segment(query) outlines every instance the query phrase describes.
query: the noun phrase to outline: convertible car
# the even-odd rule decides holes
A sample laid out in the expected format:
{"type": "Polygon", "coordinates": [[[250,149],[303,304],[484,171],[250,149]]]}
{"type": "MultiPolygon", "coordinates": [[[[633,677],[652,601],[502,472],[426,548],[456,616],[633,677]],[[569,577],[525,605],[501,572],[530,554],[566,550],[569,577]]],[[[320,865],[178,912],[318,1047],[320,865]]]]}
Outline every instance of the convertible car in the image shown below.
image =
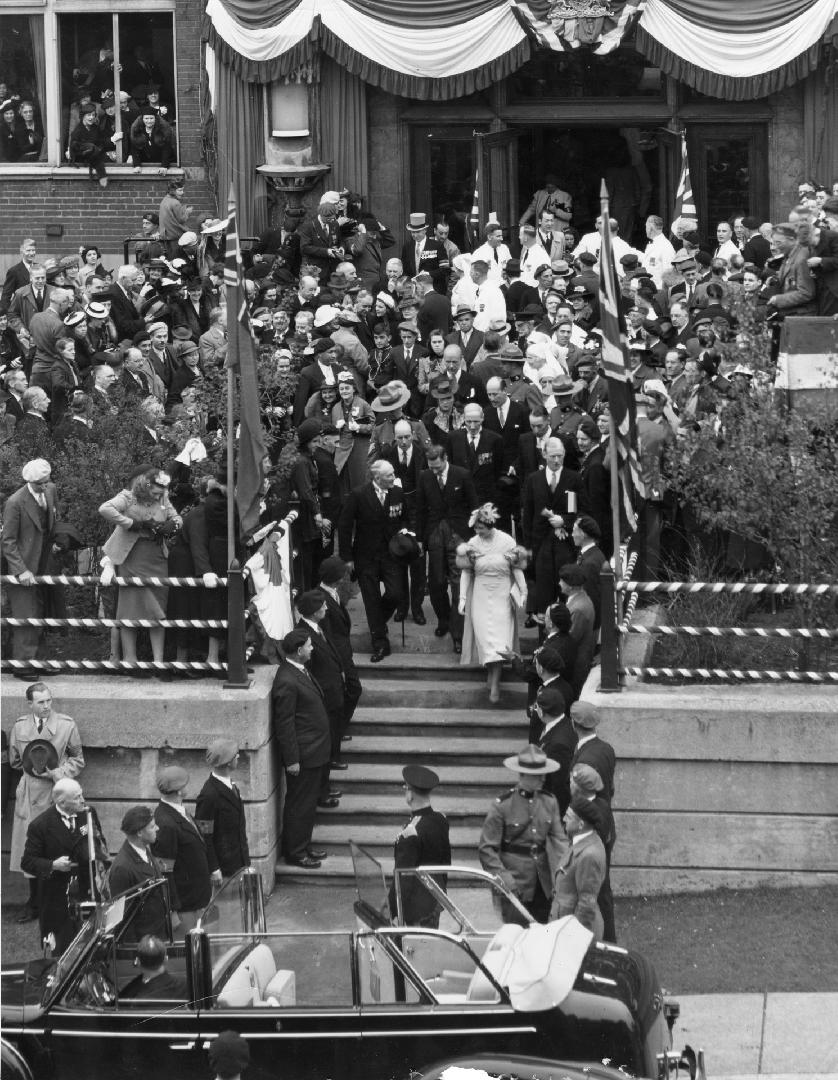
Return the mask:
{"type": "Polygon", "coordinates": [[[609,1064],[635,1076],[663,1076],[672,1068],[671,1029],[678,1007],[665,1001],[651,964],[635,952],[597,942],[572,916],[544,926],[534,923],[497,878],[477,870],[445,867],[398,872],[395,883],[395,918],[390,915],[381,865],[353,844],[356,872],[355,929],[314,932],[267,930],[259,874],[245,869],[224,884],[186,939],[170,941],[168,968],[184,982],[182,997],[140,1001],[124,993],[137,974],[135,920],[154,890],[167,888],[164,882],[151,883],[94,908],[61,958],[29,962],[2,974],[2,1080],[72,1080],[153,1075],[206,1078],[206,1046],[221,1031],[234,1028],[249,1041],[253,1063],[247,1077],[282,1075],[283,1080],[404,1080],[439,1059],[484,1053],[537,1055],[547,1059],[609,1064]],[[403,926],[403,915],[424,892],[434,926],[403,926]]]}

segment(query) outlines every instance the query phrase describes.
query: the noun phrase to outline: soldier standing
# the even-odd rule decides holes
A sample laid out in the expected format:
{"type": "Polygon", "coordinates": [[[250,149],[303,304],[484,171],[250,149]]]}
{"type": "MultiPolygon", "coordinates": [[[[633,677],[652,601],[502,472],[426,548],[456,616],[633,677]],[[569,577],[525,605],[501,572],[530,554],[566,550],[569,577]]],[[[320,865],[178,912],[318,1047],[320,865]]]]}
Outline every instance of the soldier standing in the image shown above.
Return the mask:
{"type": "MultiPolygon", "coordinates": [[[[445,815],[433,809],[430,799],[431,792],[439,785],[439,777],[433,770],[420,765],[407,765],[402,770],[406,802],[412,813],[411,819],[398,835],[394,847],[395,870],[408,869],[425,865],[451,865],[451,858],[448,822],[445,815]]],[[[402,906],[402,925],[438,928],[440,914],[439,905],[418,881],[402,876],[400,887],[402,906]]],[[[389,894],[390,912],[396,917],[395,878],[389,894]]],[[[447,880],[443,874],[434,879],[444,890],[447,880]]]]}
{"type": "MultiPolygon", "coordinates": [[[[537,921],[546,923],[550,907],[555,876],[567,847],[557,801],[553,795],[542,789],[543,777],[558,770],[560,766],[536,746],[530,744],[503,762],[504,766],[519,776],[516,786],[497,798],[490,808],[482,828],[478,849],[481,864],[484,870],[497,874],[537,921]]],[[[505,921],[519,921],[517,914],[510,907],[504,913],[505,921]]]]}

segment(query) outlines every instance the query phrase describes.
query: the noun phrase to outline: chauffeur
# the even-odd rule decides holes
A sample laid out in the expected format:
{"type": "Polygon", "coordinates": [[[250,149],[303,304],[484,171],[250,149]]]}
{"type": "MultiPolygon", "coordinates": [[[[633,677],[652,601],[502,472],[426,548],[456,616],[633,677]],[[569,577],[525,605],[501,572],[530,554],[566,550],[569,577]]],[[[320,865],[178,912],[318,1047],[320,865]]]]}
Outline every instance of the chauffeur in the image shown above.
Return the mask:
{"type": "MultiPolygon", "coordinates": [[[[536,746],[529,744],[517,754],[504,759],[504,766],[518,775],[518,784],[496,799],[490,808],[482,828],[478,849],[481,864],[484,870],[498,875],[537,921],[546,922],[550,907],[553,881],[567,847],[557,802],[554,796],[542,789],[543,777],[558,770],[560,766],[536,746]]],[[[509,910],[504,913],[505,921],[516,922],[520,919],[516,912],[509,910]]]]}
{"type": "MultiPolygon", "coordinates": [[[[402,770],[406,803],[413,814],[410,820],[397,836],[394,846],[395,869],[406,869],[427,865],[450,865],[451,859],[448,822],[445,815],[433,809],[430,799],[431,791],[439,785],[439,777],[433,770],[420,765],[407,765],[402,770]]],[[[400,889],[402,904],[402,921],[404,925],[437,928],[441,910],[432,897],[419,883],[403,877],[400,889]]],[[[390,911],[396,918],[395,879],[389,893],[390,911]]],[[[444,890],[447,878],[441,875],[434,879],[444,890]]]]}

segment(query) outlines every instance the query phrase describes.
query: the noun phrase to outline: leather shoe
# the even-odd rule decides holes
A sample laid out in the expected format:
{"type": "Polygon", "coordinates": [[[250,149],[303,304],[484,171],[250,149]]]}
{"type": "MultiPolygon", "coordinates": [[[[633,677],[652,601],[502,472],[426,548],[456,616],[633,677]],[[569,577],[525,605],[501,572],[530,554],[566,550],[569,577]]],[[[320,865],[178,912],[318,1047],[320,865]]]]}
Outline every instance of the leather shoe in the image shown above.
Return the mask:
{"type": "Polygon", "coordinates": [[[375,649],[370,658],[371,663],[377,663],[391,654],[391,649],[389,643],[386,642],[375,649]]]}
{"type": "Polygon", "coordinates": [[[397,610],[394,614],[393,619],[395,623],[400,623],[404,621],[406,617],[406,612],[404,611],[397,610]]]}
{"type": "Polygon", "coordinates": [[[341,736],[341,742],[345,742],[352,741],[352,736],[347,734],[341,736]]]}
{"type": "Polygon", "coordinates": [[[457,640],[453,640],[453,652],[458,655],[462,653],[462,648],[461,641],[457,640]]]}
{"type": "Polygon", "coordinates": [[[308,869],[316,869],[321,867],[321,861],[308,855],[304,855],[297,858],[286,857],[286,862],[288,865],[308,869]]]}
{"type": "Polygon", "coordinates": [[[22,924],[37,920],[38,918],[38,913],[28,904],[26,904],[16,919],[17,924],[22,924]]]}
{"type": "Polygon", "coordinates": [[[333,809],[339,807],[339,799],[330,797],[328,798],[319,798],[316,805],[320,808],[333,809]]]}
{"type": "Polygon", "coordinates": [[[327,797],[337,799],[341,798],[343,794],[342,790],[335,788],[330,787],[327,793],[327,797]]]}
{"type": "Polygon", "coordinates": [[[417,611],[412,614],[413,621],[417,625],[422,626],[426,625],[426,619],[424,615],[421,611],[417,611]]]}
{"type": "Polygon", "coordinates": [[[446,624],[439,624],[434,631],[434,636],[441,638],[445,636],[449,633],[449,626],[446,624]]]}
{"type": "Polygon", "coordinates": [[[328,852],[324,849],[310,847],[307,850],[307,855],[311,858],[317,860],[322,860],[328,857],[328,852]]]}
{"type": "Polygon", "coordinates": [[[338,761],[329,761],[329,768],[332,770],[338,770],[342,771],[348,769],[348,764],[344,762],[338,761]]]}

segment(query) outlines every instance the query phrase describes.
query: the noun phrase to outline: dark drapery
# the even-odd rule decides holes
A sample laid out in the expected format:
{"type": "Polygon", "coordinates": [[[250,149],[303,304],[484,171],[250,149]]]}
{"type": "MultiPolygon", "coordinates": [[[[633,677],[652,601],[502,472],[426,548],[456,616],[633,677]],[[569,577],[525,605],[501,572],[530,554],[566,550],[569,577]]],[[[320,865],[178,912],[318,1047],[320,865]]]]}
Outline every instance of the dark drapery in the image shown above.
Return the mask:
{"type": "Polygon", "coordinates": [[[321,65],[320,96],[320,160],[332,162],[331,177],[336,188],[346,188],[361,194],[368,194],[369,188],[366,87],[358,77],[325,56],[321,65]]]}
{"type": "Polygon", "coordinates": [[[261,85],[243,82],[236,72],[223,63],[217,63],[214,109],[216,120],[218,193],[220,209],[225,208],[231,182],[235,185],[238,207],[238,230],[241,237],[258,235],[268,227],[268,209],[265,179],[256,172],[256,167],[264,163],[264,124],[263,89],[261,85]]]}

